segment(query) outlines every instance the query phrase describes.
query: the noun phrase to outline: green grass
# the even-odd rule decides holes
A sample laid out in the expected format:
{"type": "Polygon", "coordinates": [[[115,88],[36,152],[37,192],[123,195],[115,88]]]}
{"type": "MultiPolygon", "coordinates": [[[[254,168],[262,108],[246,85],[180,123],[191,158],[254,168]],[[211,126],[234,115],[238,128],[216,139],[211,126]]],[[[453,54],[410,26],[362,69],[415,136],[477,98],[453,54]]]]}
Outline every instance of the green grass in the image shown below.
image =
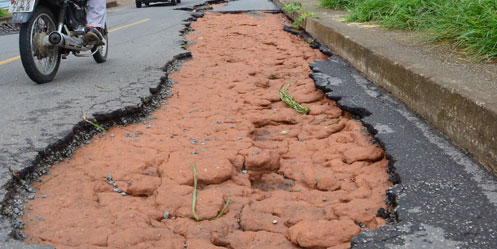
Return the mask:
{"type": "Polygon", "coordinates": [[[294,29],[298,29],[303,28],[304,23],[307,18],[316,18],[317,14],[313,12],[308,12],[302,7],[301,3],[288,3],[290,4],[286,4],[282,9],[290,14],[296,13],[294,12],[299,11],[303,12],[297,17],[292,24],[294,29]]]}
{"type": "Polygon", "coordinates": [[[283,10],[288,12],[292,14],[297,11],[302,10],[303,10],[303,6],[302,8],[301,3],[289,3],[291,4],[286,4],[283,8],[283,10]]]}
{"type": "MultiPolygon", "coordinates": [[[[192,212],[193,216],[196,221],[201,221],[206,220],[201,218],[196,214],[196,210],[197,190],[197,181],[198,183],[197,177],[197,173],[196,166],[193,162],[189,165],[191,166],[194,180],[194,185],[192,201],[192,212]]],[[[220,212],[214,217],[207,219],[210,221],[215,220],[221,217],[224,213],[228,207],[231,201],[231,198],[228,198],[220,212]]]]}
{"type": "Polygon", "coordinates": [[[311,110],[307,107],[304,107],[293,99],[293,98],[287,91],[290,85],[291,84],[287,84],[283,89],[283,85],[279,91],[280,99],[284,102],[291,108],[295,109],[299,114],[309,114],[311,110]]]}
{"type": "Polygon", "coordinates": [[[316,18],[317,16],[317,14],[313,12],[303,12],[302,14],[298,16],[296,20],[292,24],[294,28],[298,29],[302,27],[303,26],[306,19],[309,18],[316,18]]]}
{"type": "Polygon", "coordinates": [[[424,31],[432,41],[452,44],[470,54],[487,59],[497,59],[497,0],[320,0],[322,7],[327,8],[348,10],[347,20],[362,22],[375,21],[389,29],[417,31],[424,31]]]}
{"type": "Polygon", "coordinates": [[[10,15],[7,10],[1,9],[0,10],[0,17],[6,17],[10,15]]]}

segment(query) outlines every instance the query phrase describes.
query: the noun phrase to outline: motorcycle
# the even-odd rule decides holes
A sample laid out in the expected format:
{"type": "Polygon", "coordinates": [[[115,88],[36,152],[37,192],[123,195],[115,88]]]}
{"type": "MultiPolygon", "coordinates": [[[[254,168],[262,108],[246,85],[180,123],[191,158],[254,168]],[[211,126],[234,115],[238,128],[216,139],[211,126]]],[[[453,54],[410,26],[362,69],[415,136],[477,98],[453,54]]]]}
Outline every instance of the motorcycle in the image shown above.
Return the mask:
{"type": "Polygon", "coordinates": [[[21,24],[19,36],[19,44],[21,60],[26,73],[33,81],[40,84],[52,81],[57,73],[61,59],[66,59],[71,52],[78,57],[88,57],[92,56],[97,63],[102,63],[107,60],[108,50],[108,31],[106,25],[99,40],[93,33],[86,33],[86,12],[87,0],[11,0],[11,4],[9,10],[12,14],[12,22],[21,24]]]}

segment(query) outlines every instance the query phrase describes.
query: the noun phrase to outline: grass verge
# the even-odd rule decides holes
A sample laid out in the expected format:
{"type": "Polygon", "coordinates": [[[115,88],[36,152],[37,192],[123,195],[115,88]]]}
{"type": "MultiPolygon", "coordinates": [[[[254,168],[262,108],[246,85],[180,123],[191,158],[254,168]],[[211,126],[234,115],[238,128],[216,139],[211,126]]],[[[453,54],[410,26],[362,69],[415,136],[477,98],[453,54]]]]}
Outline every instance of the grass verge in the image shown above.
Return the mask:
{"type": "Polygon", "coordinates": [[[348,10],[347,20],[360,22],[375,21],[389,29],[417,31],[425,31],[432,41],[452,44],[468,53],[484,59],[497,59],[497,0],[320,0],[322,7],[327,8],[348,10]]]}
{"type": "Polygon", "coordinates": [[[313,12],[308,12],[302,7],[301,3],[290,3],[285,5],[282,9],[287,12],[291,14],[292,14],[298,11],[301,11],[301,14],[296,18],[292,24],[293,28],[298,29],[304,28],[303,27],[304,23],[307,18],[316,18],[317,14],[313,12]]]}
{"type": "Polygon", "coordinates": [[[7,10],[1,9],[0,10],[0,18],[3,17],[5,17],[10,16],[10,15],[7,10]]]}

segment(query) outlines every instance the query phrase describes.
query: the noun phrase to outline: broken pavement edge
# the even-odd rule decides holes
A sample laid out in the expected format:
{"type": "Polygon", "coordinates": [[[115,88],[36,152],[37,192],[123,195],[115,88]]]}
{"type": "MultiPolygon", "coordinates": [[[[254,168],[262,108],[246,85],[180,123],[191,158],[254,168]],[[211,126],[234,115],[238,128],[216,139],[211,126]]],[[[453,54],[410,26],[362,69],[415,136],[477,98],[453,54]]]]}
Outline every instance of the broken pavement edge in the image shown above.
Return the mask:
{"type": "MultiPolygon", "coordinates": [[[[359,37],[348,34],[340,33],[333,22],[324,23],[317,18],[305,19],[303,26],[306,32],[322,43],[326,45],[336,54],[344,59],[373,82],[390,93],[444,134],[458,146],[470,153],[477,160],[497,175],[497,107],[486,105],[466,94],[462,93],[461,89],[449,88],[443,83],[445,79],[436,75],[424,75],[420,70],[405,62],[401,62],[383,53],[377,47],[364,45],[359,37]]],[[[272,0],[280,8],[293,1],[285,0],[272,0]]],[[[284,11],[287,16],[294,20],[302,13],[299,11],[291,13],[284,11]]],[[[349,26],[350,30],[355,28],[349,26]]]]}

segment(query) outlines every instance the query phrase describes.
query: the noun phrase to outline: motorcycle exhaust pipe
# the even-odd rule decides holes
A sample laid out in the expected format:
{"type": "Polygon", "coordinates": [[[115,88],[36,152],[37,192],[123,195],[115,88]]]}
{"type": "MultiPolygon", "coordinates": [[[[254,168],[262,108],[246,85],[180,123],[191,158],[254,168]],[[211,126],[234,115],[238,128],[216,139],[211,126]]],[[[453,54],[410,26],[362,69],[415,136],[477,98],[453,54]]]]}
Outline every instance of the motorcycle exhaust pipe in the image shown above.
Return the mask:
{"type": "Polygon", "coordinates": [[[48,44],[58,47],[69,49],[71,50],[84,51],[90,50],[90,48],[85,47],[80,41],[74,38],[60,32],[54,31],[48,35],[48,44]]]}

